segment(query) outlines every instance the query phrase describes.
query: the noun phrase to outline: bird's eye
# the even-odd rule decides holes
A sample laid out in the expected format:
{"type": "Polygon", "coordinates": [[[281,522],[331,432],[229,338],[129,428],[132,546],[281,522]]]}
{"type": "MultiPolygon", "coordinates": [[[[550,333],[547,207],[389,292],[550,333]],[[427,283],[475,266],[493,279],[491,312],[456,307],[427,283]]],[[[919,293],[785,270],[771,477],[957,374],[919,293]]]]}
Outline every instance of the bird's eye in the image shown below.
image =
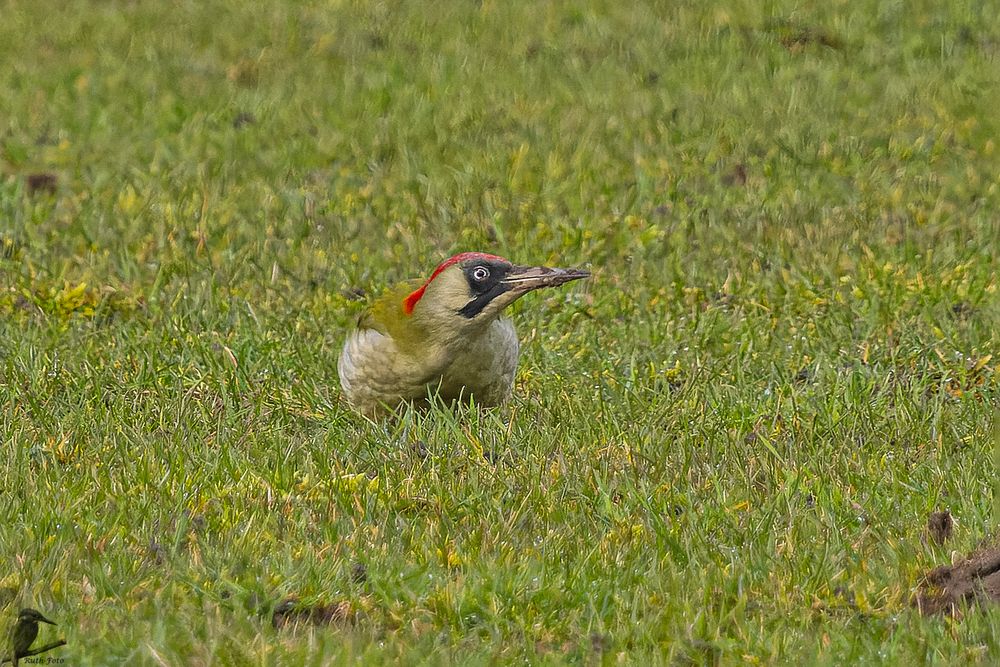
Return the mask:
{"type": "Polygon", "coordinates": [[[480,282],[485,281],[489,277],[490,273],[488,269],[484,267],[480,266],[475,268],[472,272],[472,276],[475,281],[480,282]]]}

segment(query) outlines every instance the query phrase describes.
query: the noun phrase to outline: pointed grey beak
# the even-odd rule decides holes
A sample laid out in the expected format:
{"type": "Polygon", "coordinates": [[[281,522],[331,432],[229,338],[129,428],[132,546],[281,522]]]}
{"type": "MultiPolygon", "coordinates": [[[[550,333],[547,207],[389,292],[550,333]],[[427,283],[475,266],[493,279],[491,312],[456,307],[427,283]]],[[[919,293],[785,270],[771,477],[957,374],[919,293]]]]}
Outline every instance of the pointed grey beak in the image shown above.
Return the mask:
{"type": "Polygon", "coordinates": [[[39,615],[38,620],[54,626],[58,625],[54,622],[46,618],[40,614],[39,615]]]}
{"type": "Polygon", "coordinates": [[[573,269],[553,268],[540,266],[534,267],[514,266],[502,282],[511,291],[523,293],[544,287],[558,286],[571,281],[590,277],[590,272],[582,269],[573,269]]]}

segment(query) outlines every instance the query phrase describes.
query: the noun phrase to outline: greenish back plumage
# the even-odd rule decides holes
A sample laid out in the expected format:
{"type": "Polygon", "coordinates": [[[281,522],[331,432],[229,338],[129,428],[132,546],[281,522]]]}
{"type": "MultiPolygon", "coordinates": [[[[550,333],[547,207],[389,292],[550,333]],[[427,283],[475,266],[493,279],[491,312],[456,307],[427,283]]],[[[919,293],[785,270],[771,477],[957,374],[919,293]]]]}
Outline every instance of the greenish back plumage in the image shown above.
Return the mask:
{"type": "Polygon", "coordinates": [[[389,289],[376,299],[371,308],[363,314],[359,320],[359,327],[375,330],[392,338],[401,350],[408,351],[419,345],[426,333],[413,316],[405,313],[403,307],[404,299],[423,284],[422,280],[416,279],[399,284],[389,289]]]}

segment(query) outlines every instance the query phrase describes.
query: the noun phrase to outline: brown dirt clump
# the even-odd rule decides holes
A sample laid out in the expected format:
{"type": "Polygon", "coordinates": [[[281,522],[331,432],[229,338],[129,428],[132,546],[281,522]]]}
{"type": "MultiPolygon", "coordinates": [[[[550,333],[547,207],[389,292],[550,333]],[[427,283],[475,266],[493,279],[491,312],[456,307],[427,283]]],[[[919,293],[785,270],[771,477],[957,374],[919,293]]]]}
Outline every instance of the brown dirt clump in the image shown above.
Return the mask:
{"type": "Polygon", "coordinates": [[[995,542],[991,545],[982,547],[957,564],[939,567],[929,572],[915,600],[915,604],[922,614],[927,615],[941,613],[954,614],[967,605],[974,603],[1000,603],[1000,543],[995,542]]]}
{"type": "Polygon", "coordinates": [[[954,530],[954,519],[948,510],[934,512],[930,515],[928,521],[928,532],[933,542],[941,546],[952,537],[954,530]]]}
{"type": "Polygon", "coordinates": [[[58,179],[55,174],[47,172],[34,173],[29,174],[26,179],[27,190],[29,194],[56,194],[58,187],[58,179]]]}
{"type": "Polygon", "coordinates": [[[331,604],[321,604],[309,605],[302,602],[296,597],[292,596],[285,599],[275,607],[272,616],[272,626],[276,629],[280,629],[286,626],[304,623],[318,626],[347,623],[354,621],[356,615],[347,601],[342,601],[331,604]]]}

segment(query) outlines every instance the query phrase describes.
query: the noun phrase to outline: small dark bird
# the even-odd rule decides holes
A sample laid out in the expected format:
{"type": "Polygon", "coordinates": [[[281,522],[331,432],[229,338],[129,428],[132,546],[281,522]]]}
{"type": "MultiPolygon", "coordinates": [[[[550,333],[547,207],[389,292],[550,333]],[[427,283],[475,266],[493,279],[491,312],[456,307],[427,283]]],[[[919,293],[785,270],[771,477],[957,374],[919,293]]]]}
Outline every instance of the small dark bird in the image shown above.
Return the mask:
{"type": "Polygon", "coordinates": [[[14,667],[17,667],[19,659],[26,655],[39,632],[38,623],[42,622],[52,625],[57,625],[52,621],[48,619],[35,609],[25,608],[18,613],[17,621],[10,632],[10,643],[12,651],[12,660],[14,667]]]}

